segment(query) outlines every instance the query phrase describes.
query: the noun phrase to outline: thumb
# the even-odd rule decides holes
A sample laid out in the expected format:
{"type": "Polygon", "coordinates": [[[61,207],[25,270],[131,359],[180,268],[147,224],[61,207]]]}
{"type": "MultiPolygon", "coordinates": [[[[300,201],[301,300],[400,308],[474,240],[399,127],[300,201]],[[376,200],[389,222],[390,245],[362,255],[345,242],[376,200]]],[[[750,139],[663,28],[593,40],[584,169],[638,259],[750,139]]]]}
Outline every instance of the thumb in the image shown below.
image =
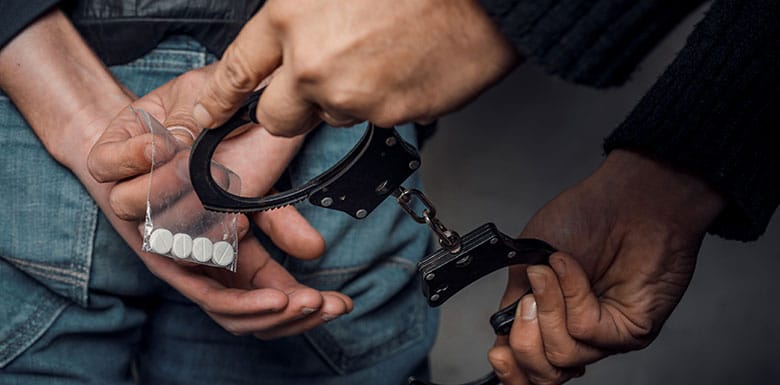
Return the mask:
{"type": "Polygon", "coordinates": [[[550,264],[558,277],[566,307],[566,319],[568,332],[575,338],[585,343],[604,348],[625,349],[627,340],[625,331],[625,320],[615,316],[607,303],[602,303],[594,292],[588,277],[581,265],[572,256],[559,251],[550,257],[550,264]]]}
{"type": "Polygon", "coordinates": [[[277,37],[277,32],[272,26],[264,12],[259,11],[243,28],[239,34],[226,50],[221,60],[217,63],[214,71],[210,75],[205,87],[201,90],[199,98],[193,109],[193,115],[200,127],[213,128],[225,122],[235,111],[255,88],[279,66],[282,60],[282,49],[277,37]]]}
{"type": "Polygon", "coordinates": [[[301,259],[316,259],[324,253],[326,246],[325,241],[318,231],[293,207],[288,206],[281,208],[264,212],[255,213],[252,217],[259,227],[280,249],[294,257],[301,259]]]}

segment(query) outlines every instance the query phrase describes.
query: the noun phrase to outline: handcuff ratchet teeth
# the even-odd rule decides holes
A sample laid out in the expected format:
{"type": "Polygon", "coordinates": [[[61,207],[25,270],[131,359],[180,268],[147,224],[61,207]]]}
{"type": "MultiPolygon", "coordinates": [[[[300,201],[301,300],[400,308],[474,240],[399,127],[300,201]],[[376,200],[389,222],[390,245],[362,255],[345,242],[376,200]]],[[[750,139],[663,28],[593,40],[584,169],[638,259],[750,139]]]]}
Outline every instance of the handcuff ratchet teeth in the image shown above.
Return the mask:
{"type": "Polygon", "coordinates": [[[205,208],[216,211],[246,213],[273,209],[293,204],[308,198],[311,203],[318,206],[342,211],[358,219],[365,218],[386,198],[397,190],[400,186],[420,165],[420,157],[416,149],[402,138],[395,129],[384,129],[369,123],[365,133],[351,151],[335,165],[310,181],[293,189],[263,197],[244,197],[229,193],[219,186],[211,175],[211,160],[217,147],[231,132],[249,123],[258,123],[254,113],[262,90],[254,92],[231,118],[219,128],[203,130],[194,142],[190,156],[189,171],[193,187],[205,208]]]}

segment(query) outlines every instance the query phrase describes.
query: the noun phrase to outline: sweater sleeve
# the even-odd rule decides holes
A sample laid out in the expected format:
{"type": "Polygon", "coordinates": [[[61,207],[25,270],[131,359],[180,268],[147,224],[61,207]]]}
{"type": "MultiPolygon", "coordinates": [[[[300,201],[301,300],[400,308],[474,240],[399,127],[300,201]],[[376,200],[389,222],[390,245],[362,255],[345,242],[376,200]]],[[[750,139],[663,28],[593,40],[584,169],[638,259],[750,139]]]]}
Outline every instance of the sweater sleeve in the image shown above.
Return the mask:
{"type": "Polygon", "coordinates": [[[623,84],[638,64],[657,43],[662,38],[687,15],[705,0],[479,0],[487,13],[524,55],[539,63],[549,72],[572,82],[598,87],[609,87],[623,84]]]}
{"type": "Polygon", "coordinates": [[[62,0],[4,0],[0,2],[0,48],[4,46],[28,25],[50,8],[62,0]]]}
{"type": "Polygon", "coordinates": [[[755,239],[763,233],[780,200],[780,184],[774,178],[780,178],[780,21],[780,3],[776,0],[716,0],[706,17],[697,27],[676,59],[628,117],[605,141],[606,152],[619,148],[631,149],[650,154],[709,182],[727,198],[727,207],[709,231],[720,236],[747,241],[755,239]]]}

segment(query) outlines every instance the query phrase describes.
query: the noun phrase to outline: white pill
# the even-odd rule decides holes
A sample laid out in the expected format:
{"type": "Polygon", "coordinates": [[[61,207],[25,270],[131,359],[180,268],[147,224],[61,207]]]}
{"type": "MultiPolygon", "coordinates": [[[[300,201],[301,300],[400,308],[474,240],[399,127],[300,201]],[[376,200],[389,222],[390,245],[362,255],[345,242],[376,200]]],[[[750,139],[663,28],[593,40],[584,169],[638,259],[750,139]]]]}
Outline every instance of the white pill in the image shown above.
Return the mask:
{"type": "Polygon", "coordinates": [[[189,257],[193,249],[193,241],[191,237],[187,234],[182,233],[178,233],[173,236],[173,244],[171,253],[176,257],[183,259],[189,257]]]}
{"type": "Polygon", "coordinates": [[[234,250],[231,244],[227,242],[223,241],[218,242],[214,243],[213,248],[212,261],[216,264],[220,266],[227,266],[231,264],[234,258],[234,250]]]}
{"type": "Polygon", "coordinates": [[[208,239],[203,237],[198,237],[193,240],[192,253],[192,257],[196,260],[200,262],[207,262],[212,256],[213,250],[213,246],[212,242],[208,239]]]}
{"type": "Polygon", "coordinates": [[[171,251],[172,246],[173,242],[173,234],[168,230],[164,228],[159,228],[154,230],[150,236],[149,239],[150,246],[152,251],[158,254],[166,254],[171,251]]]}

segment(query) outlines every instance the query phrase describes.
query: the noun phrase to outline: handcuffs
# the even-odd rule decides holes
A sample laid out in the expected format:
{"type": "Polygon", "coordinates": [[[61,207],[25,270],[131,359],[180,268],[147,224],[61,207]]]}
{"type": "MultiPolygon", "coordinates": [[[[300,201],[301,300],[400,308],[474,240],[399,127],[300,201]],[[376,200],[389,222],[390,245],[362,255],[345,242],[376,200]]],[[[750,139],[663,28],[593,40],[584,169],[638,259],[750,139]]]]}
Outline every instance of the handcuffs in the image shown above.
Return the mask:
{"type": "MultiPolygon", "coordinates": [[[[344,212],[357,219],[365,218],[390,195],[394,196],[401,207],[418,223],[427,224],[436,235],[441,248],[421,260],[417,267],[424,295],[431,307],[439,306],[465,287],[496,270],[516,264],[548,264],[548,257],[557,250],[545,242],[537,239],[515,239],[499,231],[493,223],[487,223],[462,236],[446,227],[436,216],[436,208],[420,190],[403,188],[402,183],[421,166],[420,156],[416,149],[402,138],[396,130],[377,127],[370,123],[363,136],[351,151],[332,167],[305,184],[269,196],[254,198],[237,196],[222,189],[211,176],[211,160],[218,145],[225,137],[238,128],[251,122],[258,123],[254,114],[262,89],[254,92],[225,124],[215,129],[203,130],[194,142],[190,156],[189,171],[193,187],[205,208],[216,211],[245,213],[269,210],[293,204],[306,199],[314,205],[344,212]],[[411,205],[416,198],[426,207],[419,214],[411,205]]],[[[490,317],[490,323],[496,335],[508,335],[514,320],[519,299],[490,317]]],[[[462,385],[493,385],[501,383],[493,372],[481,378],[462,385]]],[[[437,385],[419,379],[409,378],[409,385],[437,385]]]]}

